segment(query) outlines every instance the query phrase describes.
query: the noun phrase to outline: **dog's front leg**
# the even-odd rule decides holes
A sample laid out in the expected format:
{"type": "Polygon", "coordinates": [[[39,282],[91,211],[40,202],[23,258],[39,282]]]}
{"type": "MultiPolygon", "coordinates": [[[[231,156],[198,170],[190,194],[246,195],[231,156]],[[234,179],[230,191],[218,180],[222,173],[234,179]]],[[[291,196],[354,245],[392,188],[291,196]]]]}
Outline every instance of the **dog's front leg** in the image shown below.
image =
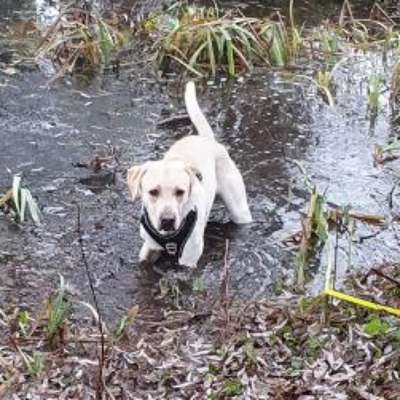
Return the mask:
{"type": "Polygon", "coordinates": [[[191,236],[187,242],[185,246],[181,256],[178,261],[179,265],[186,266],[192,268],[196,268],[198,261],[202,254],[204,246],[204,241],[203,237],[204,233],[204,230],[202,230],[197,227],[193,232],[191,236]]]}
{"type": "Polygon", "coordinates": [[[147,233],[141,225],[140,228],[140,235],[144,242],[139,253],[139,263],[148,263],[152,264],[157,261],[161,254],[162,248],[155,242],[152,239],[147,233]]]}
{"type": "Polygon", "coordinates": [[[149,244],[145,241],[142,246],[139,255],[139,262],[142,263],[148,263],[152,264],[156,262],[160,256],[161,252],[161,250],[155,249],[149,246],[149,244]]]}

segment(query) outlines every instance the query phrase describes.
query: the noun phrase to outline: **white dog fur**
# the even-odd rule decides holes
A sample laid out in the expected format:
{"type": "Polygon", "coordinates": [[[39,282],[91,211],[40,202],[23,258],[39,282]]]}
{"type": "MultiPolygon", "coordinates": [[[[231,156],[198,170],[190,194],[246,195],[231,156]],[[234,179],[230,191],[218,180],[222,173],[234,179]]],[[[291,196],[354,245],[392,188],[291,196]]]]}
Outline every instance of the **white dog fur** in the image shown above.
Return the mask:
{"type": "MultiPolygon", "coordinates": [[[[161,227],[161,221],[166,218],[174,221],[174,229],[176,230],[190,210],[196,208],[198,213],[196,223],[178,261],[180,265],[195,267],[203,251],[205,229],[216,194],[221,196],[230,213],[232,220],[238,224],[250,223],[252,219],[248,206],[245,188],[241,174],[225,148],[215,140],[213,132],[197,102],[194,82],[188,82],[185,92],[185,102],[188,114],[198,133],[181,139],[174,144],[166,153],[163,159],[156,161],[150,161],[141,166],[134,166],[128,170],[128,187],[133,199],[141,195],[143,206],[147,209],[150,221],[160,233],[165,233],[161,227]],[[201,175],[201,180],[196,177],[201,175]]],[[[144,241],[139,257],[141,262],[145,261],[154,262],[160,253],[161,248],[148,234],[141,225],[140,234],[144,241]]]]}

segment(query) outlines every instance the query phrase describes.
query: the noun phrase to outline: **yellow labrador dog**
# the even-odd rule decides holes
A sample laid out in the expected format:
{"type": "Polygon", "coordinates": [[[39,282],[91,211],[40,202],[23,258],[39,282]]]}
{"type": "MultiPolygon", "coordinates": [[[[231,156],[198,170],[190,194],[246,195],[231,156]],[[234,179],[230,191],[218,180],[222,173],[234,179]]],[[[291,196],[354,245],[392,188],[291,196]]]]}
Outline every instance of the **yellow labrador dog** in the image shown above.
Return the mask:
{"type": "Polygon", "coordinates": [[[140,166],[133,166],[128,171],[127,183],[132,199],[141,196],[143,207],[140,229],[140,234],[144,241],[139,257],[140,261],[154,262],[162,250],[175,257],[180,265],[195,267],[203,251],[205,229],[216,194],[221,196],[231,215],[231,219],[238,224],[250,223],[252,219],[248,206],[245,188],[241,174],[225,148],[215,140],[213,132],[197,102],[194,82],[188,82],[185,91],[185,102],[188,114],[198,133],[181,139],[174,144],[160,161],[149,161],[140,166]]]}

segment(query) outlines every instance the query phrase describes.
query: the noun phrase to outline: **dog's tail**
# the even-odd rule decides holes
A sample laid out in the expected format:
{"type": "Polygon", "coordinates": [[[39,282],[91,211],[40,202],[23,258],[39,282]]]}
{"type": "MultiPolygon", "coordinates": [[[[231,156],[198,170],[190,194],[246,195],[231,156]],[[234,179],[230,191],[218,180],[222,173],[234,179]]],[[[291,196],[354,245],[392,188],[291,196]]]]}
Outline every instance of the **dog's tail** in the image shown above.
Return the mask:
{"type": "Polygon", "coordinates": [[[200,136],[204,136],[214,138],[214,135],[212,129],[207,120],[204,114],[200,108],[197,99],[196,94],[196,90],[195,85],[193,81],[189,81],[186,86],[185,95],[185,102],[187,111],[191,120],[200,136]]]}

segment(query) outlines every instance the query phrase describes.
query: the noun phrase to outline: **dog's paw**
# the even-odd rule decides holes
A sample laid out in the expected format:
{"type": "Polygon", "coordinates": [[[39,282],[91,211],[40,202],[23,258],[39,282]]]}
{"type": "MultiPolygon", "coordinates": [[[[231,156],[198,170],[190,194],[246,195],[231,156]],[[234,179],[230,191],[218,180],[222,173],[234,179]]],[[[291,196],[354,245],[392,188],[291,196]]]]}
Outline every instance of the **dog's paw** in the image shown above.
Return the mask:
{"type": "Polygon", "coordinates": [[[178,265],[185,268],[192,270],[196,269],[197,267],[197,263],[201,255],[200,253],[198,256],[199,257],[181,257],[178,261],[178,265]]]}
{"type": "Polygon", "coordinates": [[[150,248],[146,243],[144,243],[140,251],[139,256],[139,263],[142,264],[153,264],[157,261],[161,254],[161,251],[150,248]]]}
{"type": "Polygon", "coordinates": [[[253,222],[252,216],[251,215],[249,211],[247,212],[241,213],[240,215],[232,216],[232,219],[234,223],[239,224],[248,224],[252,222],[253,222]]]}
{"type": "Polygon", "coordinates": [[[193,270],[197,268],[197,262],[188,262],[181,259],[178,260],[178,265],[181,267],[186,268],[190,270],[193,270]]]}

